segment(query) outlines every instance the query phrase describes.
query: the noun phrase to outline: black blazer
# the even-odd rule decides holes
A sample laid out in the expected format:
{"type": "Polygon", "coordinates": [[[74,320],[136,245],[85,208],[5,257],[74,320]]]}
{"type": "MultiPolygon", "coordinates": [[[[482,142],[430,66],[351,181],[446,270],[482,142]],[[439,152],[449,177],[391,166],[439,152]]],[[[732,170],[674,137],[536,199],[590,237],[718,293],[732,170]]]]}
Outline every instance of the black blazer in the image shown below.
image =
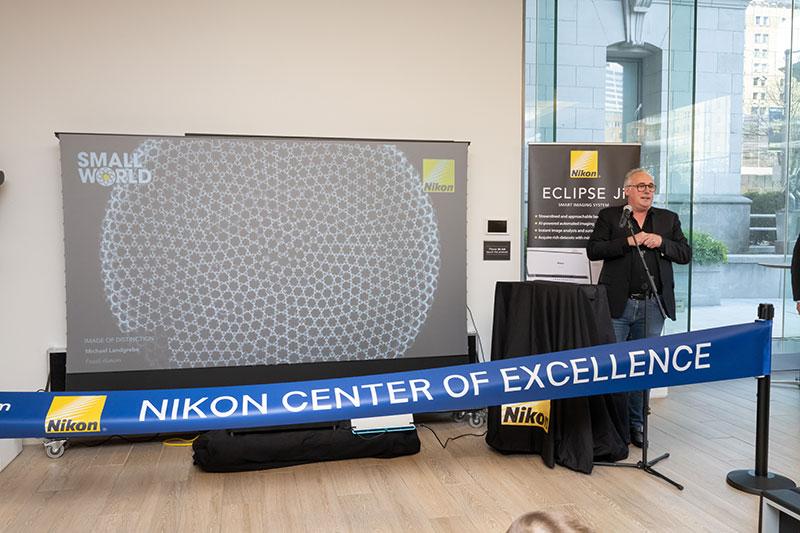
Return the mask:
{"type": "MultiPolygon", "coordinates": [[[[639,260],[635,249],[627,244],[628,229],[618,227],[624,206],[607,207],[600,211],[587,246],[587,255],[590,260],[604,260],[599,280],[599,284],[606,285],[611,316],[618,319],[623,313],[629,296],[632,261],[639,260]]],[[[659,276],[662,288],[662,301],[668,316],[675,321],[674,277],[671,263],[686,264],[691,261],[691,249],[686,238],[682,232],[678,215],[670,210],[651,207],[653,232],[661,236],[663,241],[658,254],[658,273],[651,273],[659,276]]]]}
{"type": "Polygon", "coordinates": [[[794,302],[800,301],[800,236],[794,246],[791,264],[792,288],[794,302]]]}

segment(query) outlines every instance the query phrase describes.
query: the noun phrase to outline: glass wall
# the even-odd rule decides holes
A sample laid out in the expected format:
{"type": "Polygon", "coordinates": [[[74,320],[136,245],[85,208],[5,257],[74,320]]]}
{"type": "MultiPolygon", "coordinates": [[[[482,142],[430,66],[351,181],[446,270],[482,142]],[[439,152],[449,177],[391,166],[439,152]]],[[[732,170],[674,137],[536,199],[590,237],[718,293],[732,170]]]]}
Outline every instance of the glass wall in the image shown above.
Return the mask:
{"type": "Polygon", "coordinates": [[[800,46],[791,1],[636,0],[526,0],[526,140],[569,142],[641,142],[643,165],[652,171],[658,187],[658,204],[679,213],[694,250],[693,264],[677,268],[676,289],[678,320],[667,324],[668,333],[752,321],[761,301],[775,304],[774,336],[800,336],[800,320],[792,298],[787,265],[800,228],[800,46]]]}

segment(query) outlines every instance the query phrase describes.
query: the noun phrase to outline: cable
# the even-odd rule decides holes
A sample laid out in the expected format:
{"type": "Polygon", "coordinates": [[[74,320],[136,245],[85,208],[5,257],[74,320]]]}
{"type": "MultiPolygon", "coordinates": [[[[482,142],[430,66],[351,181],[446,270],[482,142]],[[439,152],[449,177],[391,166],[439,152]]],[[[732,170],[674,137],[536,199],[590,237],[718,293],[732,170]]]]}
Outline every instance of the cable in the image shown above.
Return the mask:
{"type": "Polygon", "coordinates": [[[482,344],[481,338],[474,318],[470,306],[466,305],[467,310],[474,329],[476,337],[478,341],[479,349],[479,362],[486,362],[486,359],[482,344]]]}
{"type": "Polygon", "coordinates": [[[370,441],[385,436],[389,431],[385,429],[380,431],[372,432],[367,434],[354,432],[353,433],[351,429],[351,434],[362,440],[366,441],[370,441]]]}
{"type": "Polygon", "coordinates": [[[434,436],[439,443],[442,449],[446,449],[449,442],[457,440],[464,437],[482,437],[487,434],[488,430],[480,434],[476,434],[470,433],[462,434],[455,437],[448,437],[443,444],[435,431],[430,427],[422,423],[418,423],[417,426],[422,427],[429,430],[434,436]]]}
{"type": "Polygon", "coordinates": [[[190,439],[176,438],[169,438],[161,442],[163,445],[169,447],[188,447],[192,446],[194,442],[200,435],[197,435],[190,439]]]}

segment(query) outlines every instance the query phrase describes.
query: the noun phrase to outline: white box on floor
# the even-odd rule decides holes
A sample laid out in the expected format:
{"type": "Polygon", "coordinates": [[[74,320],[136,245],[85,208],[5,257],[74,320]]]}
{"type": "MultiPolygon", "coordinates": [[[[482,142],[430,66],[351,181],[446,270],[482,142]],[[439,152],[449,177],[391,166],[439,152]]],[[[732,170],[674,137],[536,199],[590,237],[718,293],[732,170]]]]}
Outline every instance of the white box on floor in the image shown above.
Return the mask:
{"type": "Polygon", "coordinates": [[[399,415],[394,415],[375,417],[351,419],[351,428],[354,433],[368,433],[394,431],[401,431],[414,429],[412,414],[401,414],[399,415]]]}

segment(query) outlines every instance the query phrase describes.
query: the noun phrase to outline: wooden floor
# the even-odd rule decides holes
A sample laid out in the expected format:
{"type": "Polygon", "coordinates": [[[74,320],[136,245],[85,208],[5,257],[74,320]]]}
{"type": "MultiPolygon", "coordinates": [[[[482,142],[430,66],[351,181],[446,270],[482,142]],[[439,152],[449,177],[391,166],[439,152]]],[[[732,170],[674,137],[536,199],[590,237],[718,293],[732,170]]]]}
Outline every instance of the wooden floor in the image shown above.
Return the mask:
{"type": "MultiPolygon", "coordinates": [[[[598,468],[589,476],[561,468],[547,469],[536,456],[502,456],[489,449],[482,438],[462,438],[442,449],[429,431],[421,428],[422,451],[414,456],[389,460],[354,460],[240,474],[207,474],[193,467],[190,448],[165,447],[159,443],[125,444],[70,448],[61,459],[49,460],[40,446],[30,446],[0,474],[0,531],[386,531],[503,532],[515,517],[532,510],[548,510],[573,517],[597,532],[650,531],[756,531],[758,498],[727,487],[724,476],[733,469],[754,467],[755,380],[746,380],[672,388],[668,398],[654,401],[651,433],[653,457],[666,449],[673,455],[657,466],[663,473],[687,485],[683,492],[640,471],[618,468],[598,468]]],[[[800,388],[775,385],[772,389],[770,469],[800,481],[800,388]]],[[[466,424],[444,421],[432,424],[441,438],[474,431],[466,424]]]]}

